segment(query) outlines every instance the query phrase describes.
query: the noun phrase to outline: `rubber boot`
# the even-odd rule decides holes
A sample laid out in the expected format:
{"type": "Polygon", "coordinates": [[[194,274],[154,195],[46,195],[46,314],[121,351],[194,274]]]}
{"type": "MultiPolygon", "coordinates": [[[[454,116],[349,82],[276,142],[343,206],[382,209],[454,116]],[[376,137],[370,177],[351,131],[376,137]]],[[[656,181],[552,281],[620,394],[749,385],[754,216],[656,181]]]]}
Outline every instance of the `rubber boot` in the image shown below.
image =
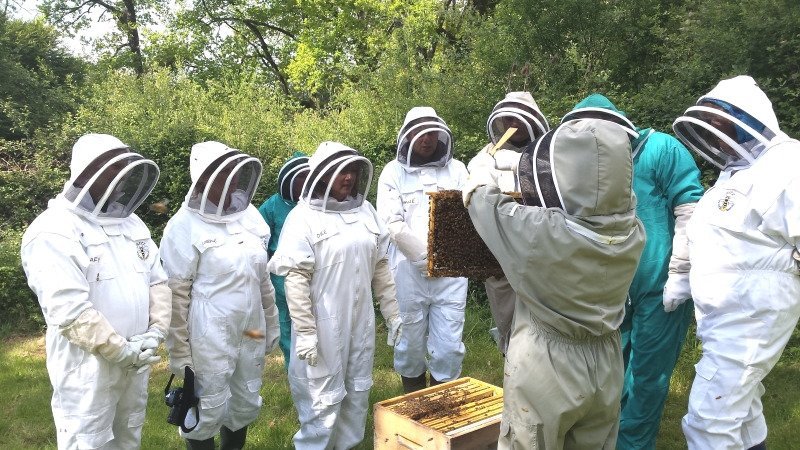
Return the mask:
{"type": "Polygon", "coordinates": [[[187,450],[215,450],[214,437],[204,440],[200,440],[186,439],[186,446],[187,450]]]}
{"type": "Polygon", "coordinates": [[[748,450],[767,450],[766,443],[765,441],[761,443],[749,448],[748,450]]]}
{"type": "Polygon", "coordinates": [[[415,377],[405,377],[401,376],[403,388],[404,393],[406,394],[420,390],[426,388],[426,373],[422,372],[424,373],[419,376],[415,377]]]}
{"type": "Polygon", "coordinates": [[[444,382],[436,380],[431,374],[430,379],[430,385],[431,387],[439,385],[443,383],[444,382]]]}
{"type": "Polygon", "coordinates": [[[241,450],[244,446],[247,433],[247,426],[244,427],[236,431],[232,431],[223,425],[220,431],[220,441],[221,443],[220,450],[241,450]]]}

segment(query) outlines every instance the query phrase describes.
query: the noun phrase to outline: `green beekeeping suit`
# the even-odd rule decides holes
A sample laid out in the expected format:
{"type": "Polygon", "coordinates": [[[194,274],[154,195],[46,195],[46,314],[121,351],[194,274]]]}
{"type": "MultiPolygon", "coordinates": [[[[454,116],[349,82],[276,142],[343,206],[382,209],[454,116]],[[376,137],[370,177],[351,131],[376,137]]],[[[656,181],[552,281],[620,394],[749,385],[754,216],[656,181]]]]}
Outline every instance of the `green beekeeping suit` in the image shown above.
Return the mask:
{"type": "MultiPolygon", "coordinates": [[[[703,194],[699,170],[687,149],[673,136],[647,128],[638,130],[639,136],[632,143],[634,176],[633,187],[637,197],[636,213],[645,226],[647,242],[629,292],[630,297],[621,331],[626,370],[622,397],[619,434],[617,444],[617,449],[654,449],[664,405],[669,389],[669,381],[683,344],[694,308],[691,301],[685,302],[671,312],[666,312],[661,302],[668,276],[688,277],[688,264],[684,273],[679,273],[682,260],[687,259],[685,234],[679,232],[676,238],[676,217],[688,219],[694,205],[703,194]]],[[[592,94],[576,105],[574,111],[586,108],[601,108],[626,116],[609,99],[599,94],[592,94]]]]}
{"type": "MultiPolygon", "coordinates": [[[[284,222],[289,213],[296,205],[296,195],[294,202],[288,191],[292,188],[285,183],[291,183],[291,175],[299,172],[296,170],[290,174],[288,168],[301,169],[301,165],[307,166],[307,156],[300,152],[295,152],[284,165],[279,173],[278,186],[279,190],[260,205],[258,209],[264,219],[270,227],[271,234],[268,246],[268,252],[271,257],[277,249],[280,235],[284,222]]],[[[276,302],[279,311],[280,335],[279,346],[284,356],[284,366],[288,369],[290,354],[291,326],[291,320],[286,299],[284,284],[285,277],[270,273],[270,277],[275,290],[276,302]]]]}

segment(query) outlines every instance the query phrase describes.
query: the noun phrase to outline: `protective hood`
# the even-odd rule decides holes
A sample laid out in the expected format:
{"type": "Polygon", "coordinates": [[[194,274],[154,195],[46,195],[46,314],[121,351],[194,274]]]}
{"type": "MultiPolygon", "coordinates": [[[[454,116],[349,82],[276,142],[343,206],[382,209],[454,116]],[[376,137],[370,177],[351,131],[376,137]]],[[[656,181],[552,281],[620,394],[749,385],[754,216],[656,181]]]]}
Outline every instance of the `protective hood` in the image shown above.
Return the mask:
{"type": "Polygon", "coordinates": [[[66,201],[70,209],[92,221],[103,225],[117,223],[128,217],[147,197],[155,186],[159,176],[159,168],[155,163],[130,150],[128,146],[115,137],[105,134],[88,134],[79,138],[74,145],[70,165],[70,176],[61,195],[66,201]]]}
{"type": "Polygon", "coordinates": [[[291,158],[281,167],[278,173],[278,188],[280,196],[287,202],[295,203],[299,200],[303,185],[309,172],[309,158],[301,152],[295,152],[291,158]]]}
{"type": "Polygon", "coordinates": [[[311,208],[325,212],[334,212],[338,213],[353,211],[360,207],[370,186],[373,174],[373,167],[371,162],[357,151],[338,142],[326,141],[320,144],[315,152],[309,160],[309,174],[304,185],[301,200],[311,208]]]}
{"type": "Polygon", "coordinates": [[[632,166],[630,138],[626,132],[617,124],[601,119],[579,119],[568,121],[546,134],[534,144],[527,147],[521,157],[518,172],[524,204],[549,208],[558,208],[575,217],[584,218],[603,216],[625,215],[635,208],[635,197],[632,190],[632,166]]]}
{"type": "Polygon", "coordinates": [[[752,164],[766,147],[770,140],[780,133],[778,122],[770,101],[751,76],[738,76],[733,78],[720,81],[709,93],[699,98],[695,105],[687,109],[683,116],[677,118],[673,124],[673,128],[678,138],[694,151],[711,163],[721,169],[735,168],[742,169],[752,164]]]}
{"type": "Polygon", "coordinates": [[[597,119],[604,120],[615,123],[619,126],[633,139],[639,138],[639,134],[634,124],[627,117],[625,113],[617,108],[608,98],[599,93],[595,93],[588,96],[580,102],[568,113],[562,118],[561,123],[565,123],[571,120],[582,119],[597,119]]]}
{"type": "Polygon", "coordinates": [[[451,160],[452,156],[453,137],[444,120],[439,117],[432,107],[414,107],[407,113],[403,124],[399,131],[397,139],[397,159],[405,168],[428,167],[443,167],[451,160]]]}
{"type": "Polygon", "coordinates": [[[228,222],[236,220],[249,206],[261,176],[262,166],[259,160],[219,142],[209,141],[193,145],[190,154],[190,175],[192,183],[184,204],[189,209],[200,215],[205,219],[214,222],[228,222]]]}
{"type": "Polygon", "coordinates": [[[549,124],[530,93],[526,91],[508,93],[505,98],[496,104],[488,118],[486,127],[488,136],[492,144],[496,144],[509,128],[513,127],[518,129],[506,142],[504,148],[520,149],[549,131],[549,124]]]}

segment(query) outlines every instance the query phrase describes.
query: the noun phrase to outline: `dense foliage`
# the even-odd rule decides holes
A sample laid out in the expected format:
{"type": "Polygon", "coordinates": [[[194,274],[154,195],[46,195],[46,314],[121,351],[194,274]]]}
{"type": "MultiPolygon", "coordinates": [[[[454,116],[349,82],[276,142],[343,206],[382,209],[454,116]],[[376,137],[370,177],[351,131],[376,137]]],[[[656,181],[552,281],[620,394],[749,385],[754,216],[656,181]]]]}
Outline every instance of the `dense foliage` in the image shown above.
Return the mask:
{"type": "MultiPolygon", "coordinates": [[[[276,171],[294,149],[311,153],[322,140],[339,140],[365,153],[375,164],[375,178],[393,154],[396,132],[408,108],[418,105],[433,105],[455,133],[456,156],[465,161],[486,142],[485,121],[491,108],[508,90],[530,90],[553,126],[579,99],[592,92],[604,92],[639,125],[669,130],[673,120],[721,78],[743,73],[753,75],[772,99],[784,132],[800,136],[800,3],[786,0],[640,0],[593,2],[574,0],[367,0],[270,2],[195,0],[180,10],[165,9],[166,1],[142,0],[125,2],[136,12],[142,55],[131,58],[130,23],[117,22],[117,33],[97,38],[96,61],[82,61],[67,54],[57,39],[85,25],[61,14],[74,6],[96,3],[47,0],[43,9],[48,25],[41,21],[25,22],[0,16],[0,208],[4,231],[18,235],[64,184],[72,142],[85,131],[112,133],[161,165],[162,177],[150,200],[168,200],[169,214],[157,215],[144,206],[138,211],[158,238],[168,217],[180,204],[188,187],[187,158],[191,144],[214,138],[261,158],[265,169],[255,202],[260,202],[274,191],[276,171]],[[159,17],[162,28],[147,27],[159,17]]],[[[7,319],[19,303],[35,305],[28,290],[0,289],[0,308],[7,319]]],[[[20,270],[10,251],[0,264],[18,276],[20,270]]],[[[705,167],[705,180],[713,179],[713,171],[705,167]]],[[[4,248],[18,244],[6,238],[4,248]]]]}

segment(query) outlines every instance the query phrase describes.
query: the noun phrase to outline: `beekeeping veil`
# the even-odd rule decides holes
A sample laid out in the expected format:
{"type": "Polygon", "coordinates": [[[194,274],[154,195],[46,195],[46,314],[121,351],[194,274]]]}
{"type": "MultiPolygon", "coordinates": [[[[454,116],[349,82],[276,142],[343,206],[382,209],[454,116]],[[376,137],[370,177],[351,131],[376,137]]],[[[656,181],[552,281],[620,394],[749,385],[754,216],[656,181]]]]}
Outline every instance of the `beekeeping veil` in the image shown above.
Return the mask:
{"type": "Polygon", "coordinates": [[[326,212],[346,212],[354,210],[360,207],[370,186],[373,174],[373,167],[371,162],[357,151],[338,142],[326,141],[320,144],[315,152],[309,160],[309,174],[304,185],[301,200],[314,209],[326,212]],[[345,195],[337,199],[334,187],[340,175],[345,176],[349,174],[349,179],[344,186],[349,188],[345,195]]]}
{"type": "Polygon", "coordinates": [[[496,104],[488,118],[486,127],[488,137],[495,145],[511,125],[519,128],[507,142],[506,149],[510,146],[521,148],[540,137],[549,130],[549,124],[529,92],[525,91],[507,93],[505,98],[496,104]],[[514,135],[520,135],[521,139],[514,135]]]}
{"type": "Polygon", "coordinates": [[[294,157],[288,160],[280,169],[278,175],[278,184],[280,196],[286,201],[295,203],[299,200],[302,188],[295,190],[295,181],[308,175],[309,171],[309,158],[297,152],[294,157]]]}
{"type": "Polygon", "coordinates": [[[591,94],[575,106],[575,108],[564,116],[561,121],[562,124],[571,120],[582,119],[598,119],[608,121],[617,124],[620,128],[627,133],[632,140],[640,137],[633,122],[626,117],[625,113],[616,108],[616,106],[602,94],[591,94]]]}
{"type": "Polygon", "coordinates": [[[397,142],[397,160],[406,168],[422,167],[443,167],[451,160],[453,141],[452,134],[445,121],[438,116],[432,107],[414,107],[407,113],[403,124],[398,133],[397,142]]]}
{"type": "Polygon", "coordinates": [[[701,98],[680,117],[675,120],[673,127],[677,137],[691,149],[720,169],[735,167],[740,169],[745,168],[754,162],[772,139],[780,132],[778,122],[770,101],[750,76],[738,76],[734,78],[720,81],[715,88],[701,98]]]}
{"type": "Polygon", "coordinates": [[[107,134],[88,134],[79,138],[73,147],[70,169],[70,178],[65,184],[62,196],[69,203],[72,210],[97,223],[108,224],[118,222],[126,218],[143,202],[153,189],[159,177],[159,169],[155,163],[130,150],[128,146],[115,137],[107,134]]]}
{"type": "Polygon", "coordinates": [[[185,206],[208,220],[216,222],[229,222],[237,219],[249,206],[261,176],[262,166],[259,160],[219,142],[209,141],[192,145],[190,157],[190,173],[192,184],[185,200],[185,206]]]}
{"type": "Polygon", "coordinates": [[[549,208],[558,208],[575,217],[586,218],[600,216],[612,216],[631,212],[636,207],[632,188],[632,166],[630,136],[619,125],[602,119],[578,119],[569,121],[550,131],[533,144],[526,147],[521,157],[518,172],[524,204],[549,208]]]}

